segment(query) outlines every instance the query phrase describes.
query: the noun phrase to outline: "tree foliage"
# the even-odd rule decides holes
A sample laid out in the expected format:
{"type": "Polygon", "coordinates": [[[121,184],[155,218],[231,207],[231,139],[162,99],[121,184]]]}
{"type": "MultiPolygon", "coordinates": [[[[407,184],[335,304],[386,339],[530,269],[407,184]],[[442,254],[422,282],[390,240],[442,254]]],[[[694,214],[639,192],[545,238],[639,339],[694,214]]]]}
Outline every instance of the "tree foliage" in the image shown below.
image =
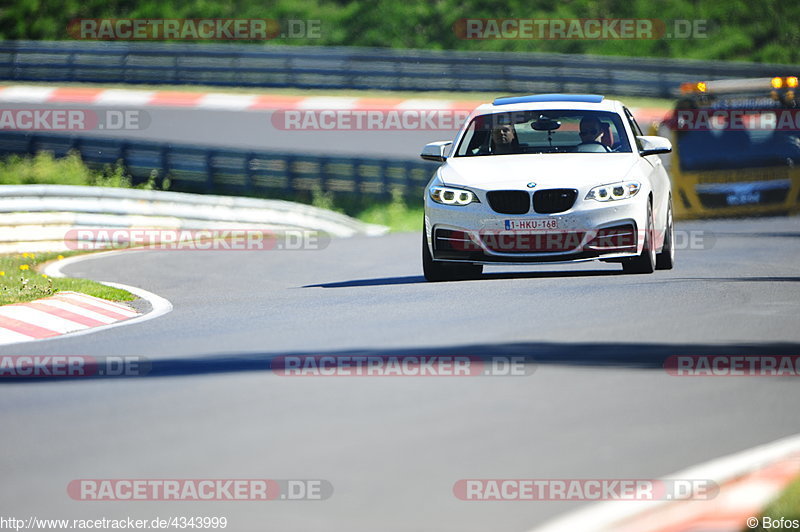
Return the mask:
{"type": "Polygon", "coordinates": [[[266,3],[254,0],[174,0],[168,3],[158,0],[16,0],[10,5],[0,6],[0,39],[62,40],[70,38],[66,28],[70,20],[84,18],[264,18],[282,21],[293,19],[322,21],[320,37],[280,38],[265,43],[405,48],[582,53],[592,54],[800,63],[800,3],[780,0],[563,0],[559,2],[536,0],[317,0],[275,0],[266,3]],[[530,19],[576,19],[645,18],[663,21],[668,32],[677,21],[700,21],[706,35],[682,38],[581,40],[577,39],[503,39],[467,40],[459,37],[453,27],[460,19],[503,18],[507,17],[530,19]]]}

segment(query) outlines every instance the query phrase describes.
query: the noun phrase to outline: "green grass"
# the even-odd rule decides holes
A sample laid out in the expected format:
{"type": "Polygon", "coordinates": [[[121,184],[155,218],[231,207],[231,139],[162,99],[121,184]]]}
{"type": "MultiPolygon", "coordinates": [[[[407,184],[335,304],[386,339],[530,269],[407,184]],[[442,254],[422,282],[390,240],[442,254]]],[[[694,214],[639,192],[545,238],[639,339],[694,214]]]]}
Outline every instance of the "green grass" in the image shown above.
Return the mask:
{"type": "Polygon", "coordinates": [[[358,219],[367,223],[384,225],[389,227],[392,232],[421,231],[423,222],[423,210],[422,201],[417,205],[409,205],[408,202],[398,199],[389,203],[375,204],[355,214],[358,219]]]}
{"type": "Polygon", "coordinates": [[[55,252],[0,255],[0,305],[30,301],[50,296],[59,291],[73,291],[113,301],[131,301],[136,297],[125,290],[109,287],[90,280],[70,278],[51,278],[37,271],[39,266],[49,261],[80,253],[73,251],[60,254],[55,252]]]}
{"type": "MultiPolygon", "coordinates": [[[[152,85],[69,83],[58,83],[60,87],[110,88],[132,90],[155,90],[189,92],[202,92],[246,94],[268,94],[292,96],[335,96],[361,98],[385,98],[449,100],[472,100],[480,102],[488,102],[497,97],[512,95],[508,93],[489,92],[411,91],[361,90],[339,89],[298,89],[276,88],[246,87],[228,87],[197,85],[152,85]]],[[[673,106],[674,101],[670,99],[665,99],[641,97],[606,95],[607,98],[620,100],[630,107],[647,107],[669,109],[673,106]]],[[[20,84],[28,85],[53,86],[53,83],[25,82],[20,84]]]]}
{"type": "Polygon", "coordinates": [[[417,231],[421,229],[423,221],[423,206],[421,198],[410,199],[403,196],[399,191],[395,191],[390,199],[379,199],[362,196],[338,195],[331,191],[324,192],[320,190],[311,191],[310,199],[301,194],[280,198],[292,201],[298,201],[351,216],[366,223],[388,226],[392,232],[398,232],[417,231]]]}
{"type": "MultiPolygon", "coordinates": [[[[23,156],[12,155],[0,161],[0,185],[41,184],[77,185],[90,186],[132,188],[131,179],[120,164],[96,170],[85,165],[78,154],[73,152],[63,158],[55,158],[51,152],[40,152],[33,156],[27,155],[23,156]]],[[[138,185],[133,188],[152,189],[155,185],[155,175],[151,175],[151,179],[145,183],[138,185]]]]}
{"type": "MultiPolygon", "coordinates": [[[[786,487],[779,497],[767,506],[761,515],[764,517],[769,517],[773,520],[779,520],[783,518],[787,520],[800,520],[800,476],[786,487]]],[[[762,525],[764,521],[760,519],[758,528],[744,528],[743,531],[749,531],[762,532],[766,530],[776,530],[777,526],[763,528],[762,525]]]]}

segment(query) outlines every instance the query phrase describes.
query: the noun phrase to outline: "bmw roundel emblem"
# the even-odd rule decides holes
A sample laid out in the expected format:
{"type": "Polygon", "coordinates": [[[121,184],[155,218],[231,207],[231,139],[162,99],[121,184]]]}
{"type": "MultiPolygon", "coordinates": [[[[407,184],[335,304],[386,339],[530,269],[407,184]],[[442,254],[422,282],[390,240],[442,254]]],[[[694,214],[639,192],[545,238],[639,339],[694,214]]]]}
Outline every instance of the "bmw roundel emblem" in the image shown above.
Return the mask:
{"type": "Polygon", "coordinates": [[[534,182],[530,182],[525,185],[529,188],[534,188],[536,185],[536,183],[534,182]]]}

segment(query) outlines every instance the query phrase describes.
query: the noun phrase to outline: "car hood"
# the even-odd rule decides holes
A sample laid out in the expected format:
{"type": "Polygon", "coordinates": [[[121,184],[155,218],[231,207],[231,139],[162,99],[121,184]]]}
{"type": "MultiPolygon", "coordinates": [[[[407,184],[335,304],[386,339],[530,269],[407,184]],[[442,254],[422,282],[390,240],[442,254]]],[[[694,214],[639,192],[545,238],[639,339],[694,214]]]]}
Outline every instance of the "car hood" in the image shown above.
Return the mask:
{"type": "Polygon", "coordinates": [[[630,153],[619,154],[615,153],[580,153],[576,154],[536,154],[452,157],[440,168],[439,174],[445,185],[462,186],[486,190],[499,189],[526,189],[528,183],[535,183],[535,188],[549,187],[574,187],[589,186],[620,181],[626,179],[631,170],[641,159],[638,154],[630,153]]]}

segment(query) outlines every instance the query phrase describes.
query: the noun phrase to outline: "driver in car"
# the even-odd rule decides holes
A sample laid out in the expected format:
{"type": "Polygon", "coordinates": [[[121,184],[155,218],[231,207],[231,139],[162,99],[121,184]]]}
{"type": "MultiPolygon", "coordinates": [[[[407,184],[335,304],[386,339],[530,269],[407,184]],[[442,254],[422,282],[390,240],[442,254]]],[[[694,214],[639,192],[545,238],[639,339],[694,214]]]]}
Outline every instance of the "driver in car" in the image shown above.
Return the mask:
{"type": "Polygon", "coordinates": [[[511,124],[505,124],[495,127],[492,131],[492,152],[496,154],[500,154],[519,153],[519,143],[514,128],[511,124]]]}
{"type": "Polygon", "coordinates": [[[579,133],[581,144],[586,144],[593,143],[602,144],[601,139],[603,134],[600,120],[594,116],[586,116],[581,119],[579,127],[579,133]]]}

